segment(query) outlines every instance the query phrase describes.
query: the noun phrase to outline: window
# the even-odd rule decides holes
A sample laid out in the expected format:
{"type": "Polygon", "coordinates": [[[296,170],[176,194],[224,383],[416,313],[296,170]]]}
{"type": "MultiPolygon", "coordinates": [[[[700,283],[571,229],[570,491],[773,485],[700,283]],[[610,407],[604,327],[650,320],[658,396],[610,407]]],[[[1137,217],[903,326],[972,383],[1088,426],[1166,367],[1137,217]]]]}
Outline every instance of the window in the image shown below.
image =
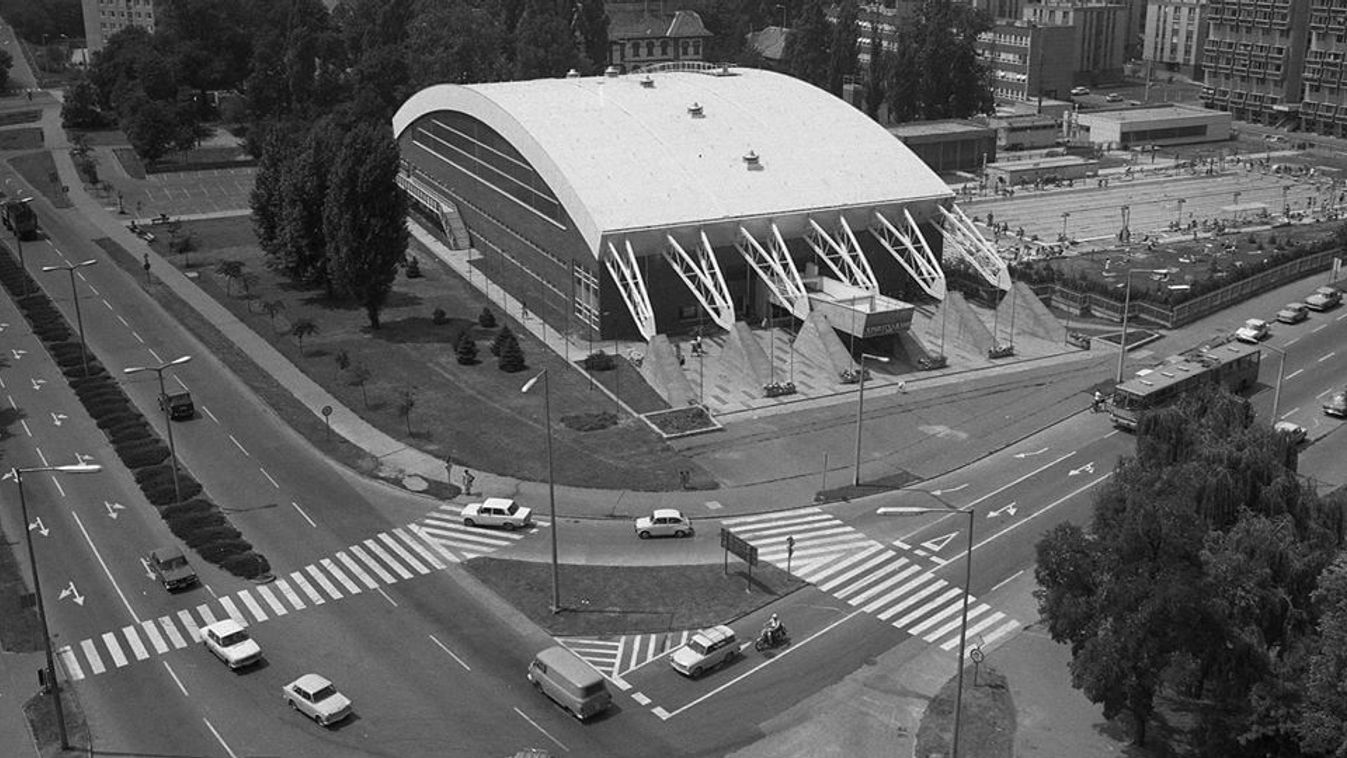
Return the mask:
{"type": "Polygon", "coordinates": [[[683,56],[687,56],[689,53],[689,48],[690,46],[688,40],[684,40],[680,42],[680,54],[683,56]]]}
{"type": "Polygon", "coordinates": [[[701,40],[693,40],[692,44],[693,56],[701,56],[701,40]]]}
{"type": "Polygon", "coordinates": [[[654,41],[646,41],[646,57],[655,57],[654,46],[654,41]]]}
{"type": "Polygon", "coordinates": [[[660,53],[661,57],[667,57],[669,54],[669,40],[665,39],[660,41],[660,53]]]}
{"type": "Polygon", "coordinates": [[[640,56],[640,42],[631,42],[631,56],[634,58],[640,56]]]}

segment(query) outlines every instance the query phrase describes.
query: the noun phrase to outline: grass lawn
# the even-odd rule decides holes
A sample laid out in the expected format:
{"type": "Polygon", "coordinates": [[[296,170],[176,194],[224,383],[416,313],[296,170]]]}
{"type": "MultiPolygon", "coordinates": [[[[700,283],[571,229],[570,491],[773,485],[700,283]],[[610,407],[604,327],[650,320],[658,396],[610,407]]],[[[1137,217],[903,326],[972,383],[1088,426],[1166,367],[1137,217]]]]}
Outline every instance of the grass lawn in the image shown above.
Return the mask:
{"type": "Polygon", "coordinates": [[[42,129],[35,128],[14,128],[0,130],[0,150],[30,150],[41,149],[43,142],[42,129]]]}
{"type": "Polygon", "coordinates": [[[36,188],[57,208],[70,208],[72,204],[64,191],[51,154],[47,150],[20,155],[9,159],[10,164],[19,172],[30,185],[36,188]]]}
{"type": "Polygon", "coordinates": [[[41,116],[41,110],[32,109],[32,110],[11,111],[0,113],[0,127],[40,121],[41,116]]]}
{"type": "Polygon", "coordinates": [[[31,731],[42,757],[76,754],[90,754],[91,743],[87,722],[78,699],[69,685],[64,685],[61,691],[61,700],[67,735],[72,751],[62,751],[50,694],[37,694],[28,699],[22,706],[31,731]]]}
{"type": "Polygon", "coordinates": [[[769,564],[761,564],[752,571],[752,592],[744,591],[748,583],[745,566],[732,560],[728,576],[721,565],[676,566],[626,566],[562,565],[560,571],[562,613],[552,614],[551,563],[478,558],[464,564],[472,574],[553,636],[584,636],[679,631],[730,622],[806,585],[769,564]]]}
{"type": "MultiPolygon", "coordinates": [[[[159,234],[154,246],[177,266],[198,273],[197,283],[346,405],[389,434],[438,456],[452,456],[457,464],[534,480],[545,480],[543,398],[519,390],[539,369],[548,368],[553,417],[555,477],[561,483],[616,489],[660,490],[680,488],[679,470],[691,470],[693,487],[713,487],[713,481],[638,420],[624,415],[616,426],[582,433],[566,426],[565,419],[616,410],[609,396],[594,390],[586,375],[570,367],[464,281],[414,244],[424,277],[414,280],[399,275],[377,331],[369,328],[364,310],[351,303],[330,301],[322,291],[297,286],[267,268],[247,217],[182,222],[179,233],[191,233],[196,250],[186,254],[168,254],[168,233],[159,234]],[[488,348],[503,324],[518,334],[528,368],[514,375],[500,370],[488,348]],[[253,277],[246,290],[215,272],[218,262],[239,260],[253,277]],[[459,365],[454,347],[459,334],[467,332],[478,345],[479,364],[459,365]],[[311,319],[318,331],[299,342],[290,331],[300,319],[311,319]],[[490,308],[499,322],[496,328],[481,328],[475,320],[484,308],[490,308]],[[413,401],[409,414],[402,413],[408,391],[413,401]],[[434,310],[445,310],[443,323],[434,323],[434,310]],[[359,365],[368,369],[368,378],[360,385],[359,365]],[[350,361],[342,370],[339,355],[350,361]]],[[[634,368],[619,360],[624,401],[644,385],[634,368]]],[[[595,379],[616,382],[615,372],[600,372],[595,379]]]]}
{"type": "MultiPolygon", "coordinates": [[[[1014,744],[1016,729],[1016,713],[1005,677],[989,666],[983,666],[974,685],[974,671],[971,665],[964,673],[964,689],[960,724],[959,755],[971,758],[1011,758],[1014,754],[1014,744]]],[[[918,730],[915,756],[950,755],[957,677],[951,679],[928,705],[918,730]]]]}
{"type": "Polygon", "coordinates": [[[12,540],[8,534],[0,531],[0,588],[0,648],[7,652],[35,652],[43,649],[40,623],[35,606],[24,607],[20,599],[31,591],[20,572],[16,556],[19,551],[7,549],[12,540]]]}

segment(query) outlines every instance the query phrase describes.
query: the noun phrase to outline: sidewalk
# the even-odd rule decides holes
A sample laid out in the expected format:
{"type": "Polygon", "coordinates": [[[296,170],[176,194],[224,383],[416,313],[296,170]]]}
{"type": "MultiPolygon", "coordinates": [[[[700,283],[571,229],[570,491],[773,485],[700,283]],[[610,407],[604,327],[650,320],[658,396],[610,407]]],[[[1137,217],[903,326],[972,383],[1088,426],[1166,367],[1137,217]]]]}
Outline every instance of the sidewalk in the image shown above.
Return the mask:
{"type": "Polygon", "coordinates": [[[23,704],[38,691],[37,672],[45,666],[43,653],[0,653],[0,754],[13,758],[39,755],[23,710],[23,704]]]}

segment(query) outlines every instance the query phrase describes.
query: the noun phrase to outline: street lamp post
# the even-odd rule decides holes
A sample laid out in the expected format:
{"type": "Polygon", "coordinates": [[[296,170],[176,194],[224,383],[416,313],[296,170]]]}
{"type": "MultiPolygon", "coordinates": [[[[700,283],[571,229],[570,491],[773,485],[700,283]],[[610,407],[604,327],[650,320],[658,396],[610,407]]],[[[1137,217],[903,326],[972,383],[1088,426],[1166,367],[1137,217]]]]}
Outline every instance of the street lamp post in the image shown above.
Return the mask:
{"type": "Polygon", "coordinates": [[[1067,222],[1071,214],[1068,210],[1061,213],[1062,223],[1062,228],[1061,237],[1064,242],[1067,238],[1067,222]]]}
{"type": "Polygon", "coordinates": [[[957,670],[956,697],[951,745],[951,758],[959,758],[958,736],[959,738],[963,693],[963,674],[965,666],[969,606],[971,590],[971,569],[974,544],[974,530],[976,519],[976,511],[971,508],[967,510],[914,507],[881,507],[876,510],[876,515],[900,515],[943,514],[958,513],[968,516],[968,539],[965,554],[965,574],[963,592],[963,604],[959,643],[959,657],[957,670]]]}
{"type": "Polygon", "coordinates": [[[1280,355],[1277,379],[1274,390],[1274,395],[1271,412],[1270,423],[1275,424],[1278,419],[1279,404],[1287,355],[1287,350],[1283,348],[1279,348],[1265,343],[1262,347],[1272,350],[1280,355]]]}
{"type": "Polygon", "coordinates": [[[1122,319],[1122,331],[1120,337],[1120,348],[1116,382],[1122,383],[1127,341],[1127,329],[1130,306],[1130,291],[1132,275],[1136,273],[1155,273],[1154,269],[1128,269],[1125,275],[1126,281],[1125,298],[1122,319]]]}
{"type": "Polygon", "coordinates": [[[552,593],[551,609],[553,614],[560,612],[559,589],[558,546],[557,535],[558,524],[556,514],[553,465],[553,453],[552,430],[550,420],[550,392],[547,369],[542,369],[539,373],[525,383],[521,389],[521,393],[528,393],[540,378],[543,384],[544,406],[546,433],[546,450],[549,502],[549,510],[551,525],[552,593]]]}
{"type": "Polygon", "coordinates": [[[1234,208],[1233,206],[1234,217],[1237,222],[1239,220],[1240,212],[1240,208],[1239,204],[1242,193],[1241,191],[1235,191],[1233,194],[1234,208]]]}
{"type": "Polygon", "coordinates": [[[1130,205],[1125,204],[1120,207],[1122,222],[1122,226],[1119,237],[1119,241],[1125,243],[1130,240],[1130,205]]]}
{"type": "Polygon", "coordinates": [[[1182,228],[1182,217],[1183,207],[1186,202],[1186,198],[1179,198],[1177,201],[1176,226],[1182,228]]]}
{"type": "Polygon", "coordinates": [[[191,360],[191,355],[184,355],[171,361],[165,362],[158,366],[129,367],[122,370],[127,374],[133,374],[146,371],[153,371],[157,375],[159,387],[159,401],[163,409],[170,449],[170,455],[175,497],[174,504],[181,503],[181,497],[176,450],[174,441],[172,421],[169,405],[165,400],[166,392],[164,383],[163,372],[171,367],[183,364],[191,360]]]}
{"type": "Polygon", "coordinates": [[[866,358],[884,363],[889,362],[889,358],[862,352],[859,357],[859,389],[856,422],[855,449],[855,459],[853,485],[859,486],[860,482],[861,454],[861,440],[864,393],[867,371],[865,364],[866,358]]]}
{"type": "Polygon", "coordinates": [[[98,262],[95,258],[78,263],[42,267],[42,272],[51,272],[63,270],[69,272],[78,330],[79,334],[83,375],[88,377],[87,352],[79,302],[79,297],[74,278],[76,269],[94,265],[98,262]]]}
{"type": "Polygon", "coordinates": [[[33,544],[22,478],[23,474],[44,471],[67,473],[94,473],[102,470],[100,465],[82,463],[71,465],[13,468],[10,473],[18,487],[21,510],[22,525],[25,535],[36,605],[42,629],[46,661],[46,678],[50,692],[62,749],[67,751],[70,746],[60,695],[60,687],[55,672],[53,648],[40,585],[40,579],[33,544]]]}

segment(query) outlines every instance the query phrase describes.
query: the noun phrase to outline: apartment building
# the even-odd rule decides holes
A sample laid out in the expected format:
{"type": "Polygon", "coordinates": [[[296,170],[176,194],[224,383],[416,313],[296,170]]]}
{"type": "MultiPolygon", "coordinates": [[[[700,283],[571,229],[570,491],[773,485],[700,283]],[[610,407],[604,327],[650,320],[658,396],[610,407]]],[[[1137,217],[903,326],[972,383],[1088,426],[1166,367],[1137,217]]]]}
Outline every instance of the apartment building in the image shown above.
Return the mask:
{"type": "Polygon", "coordinates": [[[1204,45],[1207,37],[1206,0],[1151,0],[1146,11],[1142,59],[1150,64],[1152,71],[1176,72],[1195,78],[1201,78],[1204,45]]]}
{"type": "Polygon", "coordinates": [[[1343,4],[1318,0],[1209,0],[1207,10],[1208,31],[1202,58],[1205,85],[1202,96],[1205,106],[1231,112],[1235,118],[1263,124],[1289,125],[1295,122],[1302,95],[1302,70],[1305,63],[1311,5],[1320,8],[1319,18],[1326,20],[1333,15],[1347,12],[1343,4]]]}
{"type": "Polygon", "coordinates": [[[81,0],[81,5],[88,50],[90,54],[101,50],[112,35],[125,28],[133,26],[142,27],[153,33],[155,26],[154,0],[81,0]]]}
{"type": "Polygon", "coordinates": [[[978,52],[991,74],[993,94],[998,99],[1028,101],[1040,98],[1066,98],[1073,84],[1075,73],[1071,63],[1075,58],[1077,29],[1062,24],[1049,26],[1022,21],[1013,21],[997,25],[978,40],[978,52]]]}
{"type": "Polygon", "coordinates": [[[1302,74],[1303,94],[1299,115],[1303,129],[1337,137],[1347,137],[1347,62],[1343,61],[1347,54],[1347,0],[1309,0],[1308,41],[1302,74]]]}
{"type": "MultiPolygon", "coordinates": [[[[1079,84],[1093,84],[1122,79],[1123,65],[1127,59],[1127,36],[1129,25],[1130,6],[1120,3],[1074,0],[1044,0],[1024,7],[1022,20],[1043,26],[1069,26],[1075,29],[1075,50],[1068,64],[1072,68],[1074,81],[1079,84]]],[[[1051,62],[1061,65],[1056,57],[1051,62]]]]}

